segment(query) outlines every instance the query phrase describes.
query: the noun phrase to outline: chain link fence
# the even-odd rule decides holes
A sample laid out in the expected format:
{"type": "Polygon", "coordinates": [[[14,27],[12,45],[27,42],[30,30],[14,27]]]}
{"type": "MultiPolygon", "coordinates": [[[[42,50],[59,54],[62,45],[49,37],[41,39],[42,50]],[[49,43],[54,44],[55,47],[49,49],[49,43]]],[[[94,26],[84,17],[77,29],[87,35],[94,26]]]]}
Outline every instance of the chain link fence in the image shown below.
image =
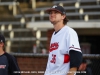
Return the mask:
{"type": "MultiPolygon", "coordinates": [[[[21,63],[22,65],[26,62],[28,61],[26,60],[25,62],[26,57],[28,60],[31,60],[29,61],[28,62],[31,62],[28,64],[28,63],[25,64],[26,68],[26,70],[30,70],[28,68],[28,66],[30,63],[31,65],[31,69],[32,68],[31,70],[35,71],[34,70],[33,66],[34,67],[37,68],[38,72],[40,69],[43,71],[45,71],[46,66],[48,57],[48,54],[40,54],[26,53],[13,53],[11,54],[15,56],[19,59],[20,59],[21,57],[21,62],[23,58],[23,62],[21,63]],[[35,62],[32,62],[33,61],[35,62]],[[41,67],[40,66],[41,64],[41,67]]],[[[90,67],[92,71],[92,75],[100,75],[100,54],[83,54],[83,58],[86,59],[87,62],[89,67],[90,67]]],[[[38,73],[40,74],[35,74],[38,75],[45,75],[42,73],[43,74],[38,73]]],[[[25,75],[27,74],[23,74],[21,75],[25,75]]],[[[29,74],[27,75],[31,75],[33,74],[29,74]]],[[[20,67],[22,68],[21,65],[20,67]]],[[[18,63],[19,62],[20,62],[19,60],[18,63]]],[[[24,70],[23,68],[22,70],[24,70]]]]}
{"type": "Polygon", "coordinates": [[[89,67],[90,67],[92,71],[92,75],[100,75],[100,54],[83,54],[83,58],[87,60],[87,63],[89,67]]]}

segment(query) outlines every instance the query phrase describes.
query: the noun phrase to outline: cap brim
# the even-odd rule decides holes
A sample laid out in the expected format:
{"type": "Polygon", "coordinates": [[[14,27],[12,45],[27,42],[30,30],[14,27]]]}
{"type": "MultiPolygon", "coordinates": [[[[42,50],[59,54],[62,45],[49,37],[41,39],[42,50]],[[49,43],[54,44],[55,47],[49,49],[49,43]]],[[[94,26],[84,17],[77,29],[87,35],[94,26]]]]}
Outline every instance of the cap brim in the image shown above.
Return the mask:
{"type": "Polygon", "coordinates": [[[46,13],[50,13],[50,11],[56,11],[60,13],[62,13],[62,12],[54,8],[49,8],[51,9],[47,9],[46,12],[46,13]]]}

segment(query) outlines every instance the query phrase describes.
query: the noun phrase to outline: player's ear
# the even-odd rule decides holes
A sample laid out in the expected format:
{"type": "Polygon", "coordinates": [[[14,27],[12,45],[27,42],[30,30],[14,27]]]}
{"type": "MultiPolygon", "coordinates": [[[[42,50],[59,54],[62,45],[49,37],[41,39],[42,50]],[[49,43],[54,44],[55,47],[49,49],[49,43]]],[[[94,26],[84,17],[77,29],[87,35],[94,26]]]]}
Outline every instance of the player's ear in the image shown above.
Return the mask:
{"type": "Polygon", "coordinates": [[[62,19],[65,19],[66,15],[63,15],[62,13],[62,19]]]}

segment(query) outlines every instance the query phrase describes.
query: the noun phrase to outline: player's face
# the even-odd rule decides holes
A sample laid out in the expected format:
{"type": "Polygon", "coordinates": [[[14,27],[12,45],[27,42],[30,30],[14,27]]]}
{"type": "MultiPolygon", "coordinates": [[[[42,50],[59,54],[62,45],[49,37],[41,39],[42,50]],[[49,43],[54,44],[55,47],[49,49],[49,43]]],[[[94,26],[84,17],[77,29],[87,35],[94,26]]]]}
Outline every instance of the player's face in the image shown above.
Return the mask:
{"type": "Polygon", "coordinates": [[[1,41],[0,43],[0,47],[1,49],[4,45],[1,41]]]}
{"type": "Polygon", "coordinates": [[[53,24],[55,24],[61,22],[63,23],[63,19],[66,17],[57,11],[51,11],[49,17],[50,22],[53,24]]]}

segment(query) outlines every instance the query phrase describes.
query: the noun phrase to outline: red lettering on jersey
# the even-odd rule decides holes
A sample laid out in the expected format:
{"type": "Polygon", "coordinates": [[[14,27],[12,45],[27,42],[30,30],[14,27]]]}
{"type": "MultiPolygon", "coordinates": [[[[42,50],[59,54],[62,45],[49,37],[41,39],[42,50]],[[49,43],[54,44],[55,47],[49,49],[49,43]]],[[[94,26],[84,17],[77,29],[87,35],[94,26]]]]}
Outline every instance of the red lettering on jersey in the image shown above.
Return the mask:
{"type": "Polygon", "coordinates": [[[64,63],[68,63],[70,60],[70,56],[67,54],[65,54],[64,57],[64,63]]]}
{"type": "Polygon", "coordinates": [[[5,69],[6,65],[0,65],[0,69],[5,69]]]}
{"type": "Polygon", "coordinates": [[[52,60],[50,62],[55,64],[56,60],[56,55],[52,54],[52,60]]]}
{"type": "Polygon", "coordinates": [[[54,50],[58,49],[59,45],[56,41],[55,43],[51,43],[50,46],[50,51],[49,49],[50,52],[54,50]]]}

